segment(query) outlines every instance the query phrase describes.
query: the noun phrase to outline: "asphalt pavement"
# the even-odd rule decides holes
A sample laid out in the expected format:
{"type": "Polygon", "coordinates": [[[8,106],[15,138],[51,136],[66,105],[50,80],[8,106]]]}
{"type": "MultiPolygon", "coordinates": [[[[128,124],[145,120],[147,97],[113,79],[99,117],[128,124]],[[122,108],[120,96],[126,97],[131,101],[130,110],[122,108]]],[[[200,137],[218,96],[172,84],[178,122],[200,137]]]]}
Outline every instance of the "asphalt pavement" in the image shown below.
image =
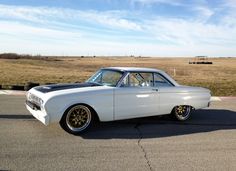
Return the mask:
{"type": "Polygon", "coordinates": [[[99,124],[87,133],[81,136],[75,136],[67,133],[57,124],[45,126],[34,118],[24,107],[25,96],[0,95],[0,170],[105,170],[133,170],[137,171],[154,170],[215,170],[236,170],[236,98],[225,98],[221,101],[213,102],[210,108],[200,110],[193,112],[191,119],[183,123],[177,122],[168,116],[144,118],[121,121],[102,123],[99,124]]]}

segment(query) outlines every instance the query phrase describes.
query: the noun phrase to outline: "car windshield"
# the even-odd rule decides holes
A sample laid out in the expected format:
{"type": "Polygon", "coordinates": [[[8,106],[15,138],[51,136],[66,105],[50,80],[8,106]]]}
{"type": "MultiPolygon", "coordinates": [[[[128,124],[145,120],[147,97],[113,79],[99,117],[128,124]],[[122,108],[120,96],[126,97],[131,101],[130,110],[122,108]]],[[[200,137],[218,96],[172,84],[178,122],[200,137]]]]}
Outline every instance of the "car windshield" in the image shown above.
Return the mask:
{"type": "Polygon", "coordinates": [[[101,85],[112,86],[112,87],[116,86],[121,77],[122,77],[123,73],[124,72],[119,71],[103,69],[102,69],[97,72],[85,82],[88,82],[93,83],[101,85]]]}

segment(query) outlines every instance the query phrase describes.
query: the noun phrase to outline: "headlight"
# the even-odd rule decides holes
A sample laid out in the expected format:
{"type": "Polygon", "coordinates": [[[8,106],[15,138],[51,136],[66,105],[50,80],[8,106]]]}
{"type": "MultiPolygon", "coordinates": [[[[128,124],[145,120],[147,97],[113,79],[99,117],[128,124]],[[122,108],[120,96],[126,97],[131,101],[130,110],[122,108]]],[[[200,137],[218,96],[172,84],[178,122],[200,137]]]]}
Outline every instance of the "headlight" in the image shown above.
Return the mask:
{"type": "Polygon", "coordinates": [[[27,96],[27,100],[28,100],[41,106],[42,106],[42,105],[44,102],[42,99],[29,92],[28,92],[26,96],[27,96]]]}
{"type": "Polygon", "coordinates": [[[40,97],[39,100],[40,105],[42,105],[44,102],[40,97]]]}
{"type": "Polygon", "coordinates": [[[30,100],[30,97],[31,93],[29,92],[27,92],[26,95],[27,100],[30,100]]]}

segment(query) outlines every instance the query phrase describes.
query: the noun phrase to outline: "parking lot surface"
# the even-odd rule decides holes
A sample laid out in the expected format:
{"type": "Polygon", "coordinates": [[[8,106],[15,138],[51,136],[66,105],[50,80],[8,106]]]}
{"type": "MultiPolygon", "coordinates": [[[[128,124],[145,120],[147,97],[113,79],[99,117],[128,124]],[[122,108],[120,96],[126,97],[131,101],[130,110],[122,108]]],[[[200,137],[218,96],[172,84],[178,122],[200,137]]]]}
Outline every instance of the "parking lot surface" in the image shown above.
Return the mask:
{"type": "Polygon", "coordinates": [[[183,123],[175,121],[168,116],[144,118],[113,122],[101,123],[84,135],[76,136],[67,133],[57,124],[45,126],[30,115],[24,107],[25,96],[0,95],[0,170],[136,170],[212,170],[236,170],[236,98],[224,98],[220,101],[213,102],[210,108],[200,110],[193,112],[191,119],[183,123]]]}

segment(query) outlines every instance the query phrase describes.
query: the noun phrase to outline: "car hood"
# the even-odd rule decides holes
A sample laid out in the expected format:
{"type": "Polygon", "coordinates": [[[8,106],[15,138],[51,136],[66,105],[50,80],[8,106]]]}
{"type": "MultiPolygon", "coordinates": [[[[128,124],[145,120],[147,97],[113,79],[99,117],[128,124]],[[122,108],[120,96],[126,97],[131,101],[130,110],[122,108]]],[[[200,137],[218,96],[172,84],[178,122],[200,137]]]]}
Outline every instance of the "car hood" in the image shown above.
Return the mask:
{"type": "Polygon", "coordinates": [[[95,83],[91,83],[85,82],[87,83],[79,83],[63,84],[57,84],[47,85],[35,87],[34,89],[42,93],[48,93],[50,92],[63,90],[72,89],[80,88],[89,87],[102,86],[100,85],[95,83]]]}

